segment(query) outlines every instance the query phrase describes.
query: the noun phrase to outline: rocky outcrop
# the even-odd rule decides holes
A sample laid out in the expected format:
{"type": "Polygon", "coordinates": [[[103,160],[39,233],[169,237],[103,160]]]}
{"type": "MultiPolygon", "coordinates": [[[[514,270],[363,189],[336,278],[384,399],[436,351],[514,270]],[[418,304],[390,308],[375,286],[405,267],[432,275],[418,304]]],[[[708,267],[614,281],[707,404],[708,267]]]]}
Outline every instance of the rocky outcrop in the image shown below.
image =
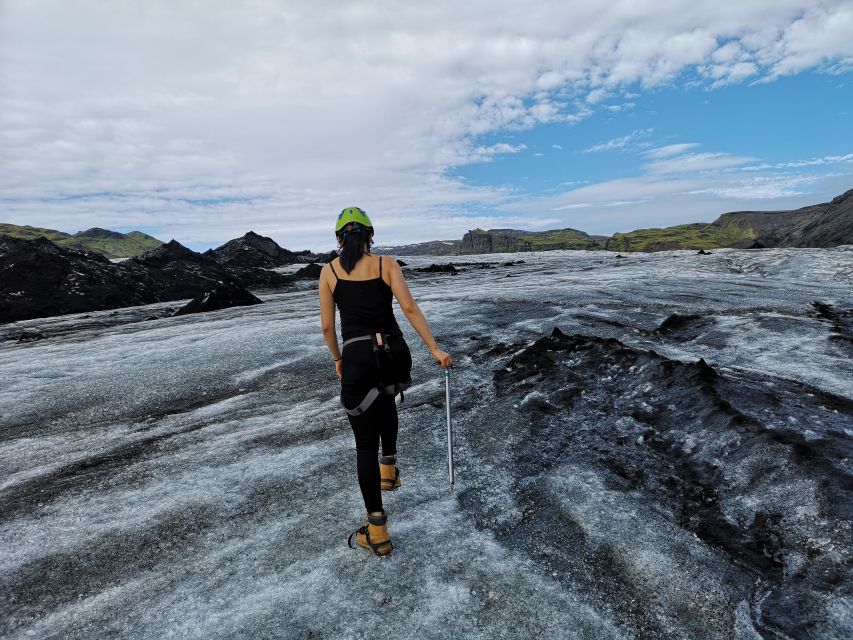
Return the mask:
{"type": "Polygon", "coordinates": [[[846,244],[853,244],[853,190],[850,190],[826,203],[813,205],[790,211],[756,211],[727,213],[720,216],[713,224],[718,225],[730,224],[750,229],[754,238],[743,245],[745,246],[757,243],[763,248],[782,247],[830,247],[846,244]]]}
{"type": "Polygon", "coordinates": [[[328,263],[335,259],[339,255],[338,252],[333,250],[325,253],[308,253],[303,255],[299,255],[297,262],[314,263],[328,263]]]}
{"type": "Polygon", "coordinates": [[[174,240],[155,249],[117,264],[94,252],[60,247],[41,237],[31,240],[0,236],[0,322],[116,308],[195,297],[223,285],[234,288],[245,286],[281,287],[292,283],[293,277],[267,270],[244,267],[229,268],[189,249],[174,240]]]}
{"type": "Polygon", "coordinates": [[[250,231],[241,237],[231,240],[217,248],[206,251],[204,255],[223,265],[258,268],[272,268],[298,262],[300,257],[310,255],[309,251],[294,252],[283,248],[270,238],[250,231]]]}
{"type": "Polygon", "coordinates": [[[319,264],[312,263],[296,271],[292,276],[295,279],[300,279],[315,280],[319,279],[322,268],[319,264]]]}
{"type": "Polygon", "coordinates": [[[834,198],[831,202],[808,206],[797,210],[775,211],[744,211],[721,214],[713,223],[693,223],[661,228],[638,229],[627,233],[616,233],[606,242],[606,249],[614,251],[651,251],[689,249],[735,248],[756,249],[780,247],[831,247],[843,244],[853,244],[853,190],[834,198]]]}
{"type": "Polygon", "coordinates": [[[262,303],[263,302],[238,283],[234,282],[217,284],[213,289],[198,296],[172,314],[176,316],[219,310],[239,306],[248,306],[262,303]]]}
{"type": "Polygon", "coordinates": [[[455,275],[459,272],[453,264],[447,263],[449,264],[432,264],[428,267],[416,268],[410,270],[414,272],[431,273],[447,273],[455,275]]]}
{"type": "Polygon", "coordinates": [[[207,257],[185,247],[173,240],[154,250],[128,260],[118,265],[120,271],[128,272],[137,278],[140,287],[152,301],[162,301],[193,297],[203,292],[210,290],[220,283],[238,283],[236,277],[221,265],[207,257]]]}
{"type": "Polygon", "coordinates": [[[602,249],[608,237],[602,236],[593,236],[574,229],[567,228],[563,229],[537,232],[508,229],[493,229],[486,231],[479,229],[471,230],[464,235],[458,248],[458,254],[475,254],[526,251],[541,251],[563,249],[602,249]]]}
{"type": "Polygon", "coordinates": [[[0,323],[24,319],[142,304],[154,301],[135,275],[121,268],[102,255],[84,250],[61,248],[41,236],[31,240],[0,236],[0,323]]]}

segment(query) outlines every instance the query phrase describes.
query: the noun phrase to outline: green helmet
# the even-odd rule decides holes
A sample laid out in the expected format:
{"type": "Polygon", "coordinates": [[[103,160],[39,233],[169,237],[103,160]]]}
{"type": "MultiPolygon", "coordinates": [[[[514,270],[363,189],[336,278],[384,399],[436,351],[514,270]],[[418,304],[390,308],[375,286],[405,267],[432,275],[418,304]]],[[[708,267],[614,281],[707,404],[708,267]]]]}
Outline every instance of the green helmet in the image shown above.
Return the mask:
{"type": "Polygon", "coordinates": [[[372,227],[373,226],[367,214],[360,207],[347,207],[338,215],[335,230],[336,234],[340,232],[347,224],[354,222],[366,227],[372,227]]]}

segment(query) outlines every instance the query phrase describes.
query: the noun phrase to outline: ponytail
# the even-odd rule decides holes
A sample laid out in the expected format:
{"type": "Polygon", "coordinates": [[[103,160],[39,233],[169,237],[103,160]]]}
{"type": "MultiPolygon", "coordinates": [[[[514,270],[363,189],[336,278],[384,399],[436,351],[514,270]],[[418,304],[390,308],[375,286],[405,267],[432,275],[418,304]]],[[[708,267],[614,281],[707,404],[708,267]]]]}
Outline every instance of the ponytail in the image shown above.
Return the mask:
{"type": "Polygon", "coordinates": [[[369,248],[373,231],[373,227],[366,227],[358,223],[353,222],[349,224],[340,231],[338,235],[343,238],[340,254],[340,264],[347,274],[351,272],[360,258],[364,255],[370,253],[369,248]]]}

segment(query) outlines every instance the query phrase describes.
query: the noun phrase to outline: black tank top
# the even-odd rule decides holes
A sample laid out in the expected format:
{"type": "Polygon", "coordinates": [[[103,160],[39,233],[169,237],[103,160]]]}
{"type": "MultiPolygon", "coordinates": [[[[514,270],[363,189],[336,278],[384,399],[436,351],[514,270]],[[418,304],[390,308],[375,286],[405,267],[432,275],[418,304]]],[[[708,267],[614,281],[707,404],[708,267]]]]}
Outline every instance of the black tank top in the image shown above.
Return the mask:
{"type": "Polygon", "coordinates": [[[366,280],[350,280],[340,279],[332,263],[330,266],[336,278],[336,284],[333,294],[334,300],[340,311],[342,339],[345,341],[353,337],[379,332],[388,334],[403,335],[392,311],[392,289],[381,277],[382,257],[379,257],[379,277],[366,280]]]}

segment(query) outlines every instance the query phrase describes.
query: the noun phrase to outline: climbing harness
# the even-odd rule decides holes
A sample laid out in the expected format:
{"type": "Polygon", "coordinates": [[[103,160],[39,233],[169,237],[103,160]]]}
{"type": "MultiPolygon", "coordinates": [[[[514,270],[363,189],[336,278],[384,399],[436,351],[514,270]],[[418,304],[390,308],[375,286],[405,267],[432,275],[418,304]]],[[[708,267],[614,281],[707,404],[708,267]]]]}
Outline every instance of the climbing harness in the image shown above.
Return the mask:
{"type": "Polygon", "coordinates": [[[352,416],[359,416],[366,412],[380,394],[395,396],[400,393],[402,403],[404,400],[404,390],[411,386],[411,379],[410,370],[405,373],[405,380],[382,380],[389,374],[389,368],[393,373],[391,348],[389,340],[393,338],[402,340],[402,337],[389,334],[377,333],[359,336],[344,341],[342,349],[352,343],[362,341],[371,341],[379,382],[368,391],[361,403],[352,409],[348,408],[341,402],[348,414],[352,416]]]}

